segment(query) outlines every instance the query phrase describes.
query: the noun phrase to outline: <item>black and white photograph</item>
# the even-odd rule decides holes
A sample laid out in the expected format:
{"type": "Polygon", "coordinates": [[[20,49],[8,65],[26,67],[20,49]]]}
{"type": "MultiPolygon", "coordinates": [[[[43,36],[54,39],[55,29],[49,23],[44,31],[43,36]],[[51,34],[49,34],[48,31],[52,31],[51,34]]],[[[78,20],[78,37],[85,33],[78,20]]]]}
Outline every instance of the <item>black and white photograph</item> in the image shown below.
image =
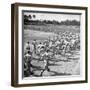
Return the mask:
{"type": "Polygon", "coordinates": [[[11,66],[12,74],[12,84],[14,84],[14,86],[27,86],[32,85],[30,86],[41,85],[51,85],[58,84],[79,83],[86,83],[87,81],[87,31],[87,7],[66,6],[53,5],[33,4],[27,4],[17,3],[13,5],[12,6],[12,62],[11,66]]]}
{"type": "Polygon", "coordinates": [[[80,41],[80,34],[81,14],[70,13],[66,13],[62,12],[63,13],[57,12],[52,12],[34,11],[23,11],[23,39],[24,37],[23,42],[24,46],[22,47],[24,48],[23,53],[23,64],[24,66],[23,71],[24,77],[38,77],[57,76],[63,76],[76,75],[80,75],[80,46],[81,48],[80,41]]]}

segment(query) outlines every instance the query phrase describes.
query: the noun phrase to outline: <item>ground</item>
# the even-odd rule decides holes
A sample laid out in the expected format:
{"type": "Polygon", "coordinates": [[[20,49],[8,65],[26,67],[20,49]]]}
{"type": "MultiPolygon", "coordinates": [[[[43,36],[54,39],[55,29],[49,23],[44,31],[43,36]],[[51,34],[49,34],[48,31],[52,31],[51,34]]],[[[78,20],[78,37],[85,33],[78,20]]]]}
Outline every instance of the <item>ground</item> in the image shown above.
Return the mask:
{"type": "MultiPolygon", "coordinates": [[[[74,54],[67,57],[68,56],[64,56],[64,57],[59,55],[56,57],[59,57],[59,59],[57,58],[58,59],[53,59],[49,60],[49,66],[48,66],[50,70],[50,71],[45,70],[43,73],[43,76],[56,76],[60,75],[58,76],[63,75],[80,75],[80,70],[79,72],[80,68],[80,65],[79,58],[80,60],[79,55],[79,51],[75,52],[74,54]]],[[[44,62],[39,60],[40,59],[33,59],[31,62],[31,63],[33,67],[32,66],[32,71],[34,74],[34,76],[40,76],[41,73],[44,68],[44,62]]]]}

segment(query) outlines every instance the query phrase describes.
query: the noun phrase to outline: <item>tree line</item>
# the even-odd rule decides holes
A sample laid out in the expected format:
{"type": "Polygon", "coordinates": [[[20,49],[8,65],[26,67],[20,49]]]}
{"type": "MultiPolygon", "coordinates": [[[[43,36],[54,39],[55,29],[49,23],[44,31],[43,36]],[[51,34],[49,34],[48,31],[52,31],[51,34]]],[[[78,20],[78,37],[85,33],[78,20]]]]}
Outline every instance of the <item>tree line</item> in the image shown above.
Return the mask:
{"type": "Polygon", "coordinates": [[[80,24],[80,22],[76,20],[68,20],[68,19],[64,21],[58,22],[60,21],[52,20],[39,20],[35,19],[36,17],[36,15],[31,15],[33,16],[29,15],[24,15],[24,25],[44,25],[48,24],[61,25],[75,25],[79,26],[80,24]]]}

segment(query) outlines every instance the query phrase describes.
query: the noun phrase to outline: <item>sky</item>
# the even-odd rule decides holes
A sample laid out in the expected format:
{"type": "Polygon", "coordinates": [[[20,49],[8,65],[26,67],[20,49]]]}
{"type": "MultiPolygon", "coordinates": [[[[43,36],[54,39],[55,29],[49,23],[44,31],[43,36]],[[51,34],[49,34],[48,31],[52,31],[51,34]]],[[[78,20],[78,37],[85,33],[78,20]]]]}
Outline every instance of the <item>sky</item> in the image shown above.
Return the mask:
{"type": "Polygon", "coordinates": [[[59,14],[46,13],[37,13],[33,12],[35,13],[31,12],[24,12],[24,15],[36,15],[36,18],[33,20],[52,20],[50,21],[54,20],[59,21],[59,22],[64,21],[68,19],[69,20],[75,20],[80,21],[80,16],[82,15],[69,14],[63,14],[57,13],[59,14]]]}

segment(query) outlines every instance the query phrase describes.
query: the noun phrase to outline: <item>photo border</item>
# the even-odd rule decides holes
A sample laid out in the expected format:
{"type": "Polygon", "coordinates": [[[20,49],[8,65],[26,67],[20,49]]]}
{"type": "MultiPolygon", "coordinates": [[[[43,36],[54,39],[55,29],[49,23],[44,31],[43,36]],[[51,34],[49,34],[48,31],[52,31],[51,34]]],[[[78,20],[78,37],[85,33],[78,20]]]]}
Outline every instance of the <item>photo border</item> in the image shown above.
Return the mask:
{"type": "Polygon", "coordinates": [[[48,85],[52,85],[63,84],[67,84],[82,83],[87,83],[88,81],[88,59],[87,61],[88,57],[87,59],[88,55],[88,50],[87,52],[88,48],[88,29],[87,31],[88,27],[87,29],[88,25],[87,21],[88,19],[88,9],[87,7],[83,7],[77,6],[79,7],[75,6],[69,6],[53,5],[38,4],[26,3],[14,3],[16,4],[12,4],[11,7],[11,85],[15,87],[30,86],[35,86],[48,85]],[[85,80],[73,81],[58,82],[54,82],[40,83],[28,84],[30,83],[26,84],[19,84],[18,81],[19,77],[18,76],[18,49],[19,51],[18,42],[18,7],[21,6],[30,7],[34,7],[49,8],[54,8],[58,9],[56,8],[67,9],[73,9],[73,10],[75,9],[80,10],[84,10],[85,12],[85,17],[86,15],[85,20],[85,31],[86,29],[85,34],[85,40],[86,38],[85,43],[85,80]]]}

